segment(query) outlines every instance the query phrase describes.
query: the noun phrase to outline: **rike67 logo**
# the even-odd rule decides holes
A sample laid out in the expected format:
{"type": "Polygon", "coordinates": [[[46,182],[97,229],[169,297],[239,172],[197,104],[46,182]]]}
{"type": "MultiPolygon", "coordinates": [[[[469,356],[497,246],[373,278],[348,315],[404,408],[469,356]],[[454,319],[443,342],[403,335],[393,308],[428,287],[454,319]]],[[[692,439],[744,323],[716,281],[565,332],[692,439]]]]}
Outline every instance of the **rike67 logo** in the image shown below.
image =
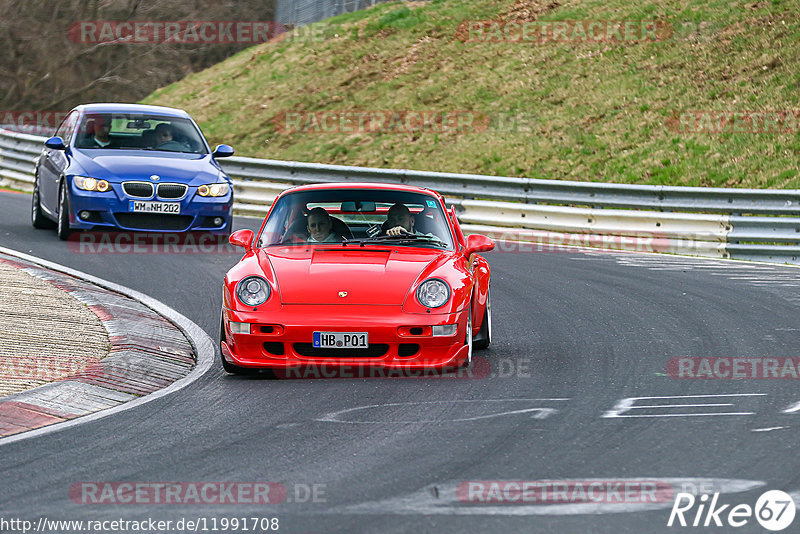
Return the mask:
{"type": "Polygon", "coordinates": [[[796,504],[790,495],[780,490],[770,490],[761,495],[756,502],[754,508],[747,504],[718,504],[720,493],[714,493],[710,498],[708,494],[703,494],[698,497],[690,493],[678,493],[676,497],[666,526],[697,527],[729,527],[738,528],[749,524],[753,518],[764,528],[770,531],[782,531],[791,525],[795,517],[796,511],[796,504]]]}

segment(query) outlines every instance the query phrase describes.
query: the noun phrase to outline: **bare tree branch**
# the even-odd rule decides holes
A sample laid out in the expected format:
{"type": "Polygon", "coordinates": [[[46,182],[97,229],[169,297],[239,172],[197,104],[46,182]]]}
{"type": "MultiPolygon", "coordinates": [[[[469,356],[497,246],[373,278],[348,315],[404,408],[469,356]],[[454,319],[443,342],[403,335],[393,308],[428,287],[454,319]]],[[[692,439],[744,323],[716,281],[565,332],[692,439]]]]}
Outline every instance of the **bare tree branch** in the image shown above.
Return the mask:
{"type": "Polygon", "coordinates": [[[238,0],[234,2],[220,2],[216,0],[129,0],[125,2],[102,0],[0,0],[0,45],[4,53],[0,56],[0,109],[49,109],[53,106],[71,107],[87,99],[135,101],[189,73],[203,69],[224,58],[245,48],[247,44],[176,44],[172,43],[130,44],[103,42],[84,43],[68,33],[70,25],[81,21],[172,20],[265,20],[273,17],[275,0],[238,0]]]}

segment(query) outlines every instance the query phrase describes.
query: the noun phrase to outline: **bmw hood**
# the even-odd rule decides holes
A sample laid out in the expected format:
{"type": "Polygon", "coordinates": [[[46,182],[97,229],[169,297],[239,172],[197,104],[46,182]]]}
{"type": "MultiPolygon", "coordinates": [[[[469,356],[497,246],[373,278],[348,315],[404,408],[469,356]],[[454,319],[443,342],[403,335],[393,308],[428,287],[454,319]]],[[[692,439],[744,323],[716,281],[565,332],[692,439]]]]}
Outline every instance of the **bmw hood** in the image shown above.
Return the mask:
{"type": "Polygon", "coordinates": [[[283,304],[378,305],[402,305],[412,286],[428,265],[442,257],[442,251],[433,249],[371,248],[314,247],[287,247],[259,251],[259,261],[264,269],[273,269],[283,304]]]}
{"type": "Polygon", "coordinates": [[[76,159],[87,175],[96,178],[116,182],[128,180],[149,180],[150,176],[157,175],[164,181],[176,181],[193,185],[218,181],[219,171],[213,163],[209,154],[152,153],[144,151],[124,151],[122,155],[120,150],[93,150],[91,154],[80,152],[76,159]]]}

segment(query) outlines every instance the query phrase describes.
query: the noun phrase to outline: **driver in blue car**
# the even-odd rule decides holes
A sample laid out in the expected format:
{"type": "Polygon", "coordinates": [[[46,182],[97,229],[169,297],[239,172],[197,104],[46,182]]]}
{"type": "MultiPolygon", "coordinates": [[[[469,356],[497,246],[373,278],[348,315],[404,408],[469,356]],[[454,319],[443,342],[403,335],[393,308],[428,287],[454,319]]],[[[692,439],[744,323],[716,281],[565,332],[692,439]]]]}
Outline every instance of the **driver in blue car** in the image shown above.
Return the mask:
{"type": "Polygon", "coordinates": [[[84,145],[80,148],[117,148],[117,144],[110,138],[109,134],[111,127],[112,117],[109,115],[90,115],[87,121],[87,125],[90,129],[88,138],[84,141],[84,145]]]}

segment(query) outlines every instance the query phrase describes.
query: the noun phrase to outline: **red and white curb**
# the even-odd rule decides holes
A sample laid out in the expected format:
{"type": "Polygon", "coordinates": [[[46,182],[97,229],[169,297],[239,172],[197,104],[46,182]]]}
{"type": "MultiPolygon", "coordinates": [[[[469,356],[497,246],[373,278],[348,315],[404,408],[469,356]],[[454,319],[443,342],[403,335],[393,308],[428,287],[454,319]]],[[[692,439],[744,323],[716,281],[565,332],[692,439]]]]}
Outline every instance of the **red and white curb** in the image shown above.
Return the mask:
{"type": "Polygon", "coordinates": [[[87,306],[100,320],[107,331],[112,347],[108,356],[65,379],[0,398],[0,445],[73,426],[154,400],[184,387],[198,378],[211,367],[215,352],[213,341],[201,328],[182,315],[157,300],[130,289],[54,263],[1,247],[0,259],[69,293],[87,306]]]}

